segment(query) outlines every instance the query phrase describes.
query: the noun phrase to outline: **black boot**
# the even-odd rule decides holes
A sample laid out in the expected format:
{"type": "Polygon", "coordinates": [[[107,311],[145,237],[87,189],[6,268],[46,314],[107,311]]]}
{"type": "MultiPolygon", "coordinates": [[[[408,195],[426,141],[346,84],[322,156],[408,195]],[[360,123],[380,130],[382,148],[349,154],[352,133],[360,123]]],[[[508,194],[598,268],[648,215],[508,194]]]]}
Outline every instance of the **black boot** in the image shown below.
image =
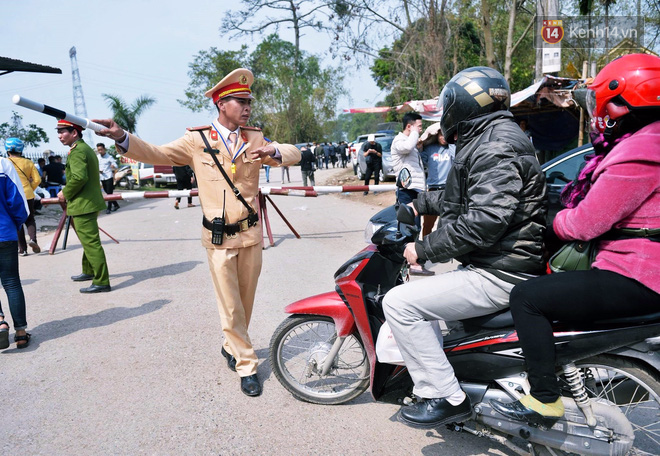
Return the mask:
{"type": "MultiPolygon", "coordinates": [[[[519,421],[523,421],[535,426],[542,426],[550,429],[563,415],[563,404],[561,404],[561,398],[557,402],[562,405],[558,408],[562,409],[554,415],[544,415],[526,406],[518,400],[510,403],[505,403],[494,400],[490,401],[491,406],[499,413],[509,418],[519,421]]],[[[556,402],[549,406],[555,405],[557,408],[556,402]]],[[[548,412],[554,412],[554,410],[549,410],[548,412]]]]}

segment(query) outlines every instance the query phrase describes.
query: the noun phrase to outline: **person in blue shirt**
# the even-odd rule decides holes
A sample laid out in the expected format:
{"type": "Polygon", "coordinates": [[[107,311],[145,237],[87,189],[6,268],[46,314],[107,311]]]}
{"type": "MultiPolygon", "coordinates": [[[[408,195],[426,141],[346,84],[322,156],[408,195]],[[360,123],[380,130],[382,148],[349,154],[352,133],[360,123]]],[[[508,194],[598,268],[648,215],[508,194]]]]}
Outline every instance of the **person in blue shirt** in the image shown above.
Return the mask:
{"type": "MultiPolygon", "coordinates": [[[[440,123],[436,123],[428,127],[420,139],[423,146],[421,154],[422,161],[427,169],[428,174],[426,179],[427,191],[444,191],[445,186],[448,174],[455,157],[455,145],[448,143],[440,131],[440,123]]],[[[432,231],[437,219],[437,215],[423,215],[422,236],[426,236],[432,231]]]]}
{"type": "MultiPolygon", "coordinates": [[[[29,208],[18,173],[10,161],[5,158],[0,158],[0,280],[7,296],[16,334],[14,339],[19,349],[25,348],[29,345],[30,334],[26,332],[27,324],[25,306],[25,298],[20,280],[18,264],[18,230],[28,218],[29,208]]],[[[4,314],[0,306],[0,350],[9,347],[9,324],[5,319],[4,314]]]]}

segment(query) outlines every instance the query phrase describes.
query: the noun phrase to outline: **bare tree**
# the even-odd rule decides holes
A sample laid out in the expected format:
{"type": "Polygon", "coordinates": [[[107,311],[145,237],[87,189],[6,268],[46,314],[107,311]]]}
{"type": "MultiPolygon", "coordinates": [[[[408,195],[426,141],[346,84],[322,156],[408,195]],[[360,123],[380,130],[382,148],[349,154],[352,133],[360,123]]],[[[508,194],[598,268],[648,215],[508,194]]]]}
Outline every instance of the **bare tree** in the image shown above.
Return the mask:
{"type": "MultiPolygon", "coordinates": [[[[333,18],[333,44],[331,48],[333,55],[342,57],[347,60],[356,60],[357,65],[369,63],[376,58],[382,57],[378,52],[386,45],[401,37],[419,18],[425,18],[431,9],[425,0],[340,0],[342,7],[342,14],[336,14],[333,18]]],[[[436,3],[431,0],[432,5],[436,3]]]]}
{"type": "Polygon", "coordinates": [[[490,0],[481,0],[481,22],[484,38],[485,57],[487,66],[494,68],[496,63],[495,56],[493,36],[492,26],[493,10],[490,0]]]}
{"type": "Polygon", "coordinates": [[[279,31],[281,25],[293,30],[296,53],[294,70],[298,68],[300,60],[301,39],[304,29],[311,29],[317,31],[330,30],[330,21],[338,14],[343,14],[342,7],[339,2],[320,0],[241,0],[241,7],[229,13],[222,21],[222,30],[227,30],[234,36],[264,34],[272,30],[279,31]]]}

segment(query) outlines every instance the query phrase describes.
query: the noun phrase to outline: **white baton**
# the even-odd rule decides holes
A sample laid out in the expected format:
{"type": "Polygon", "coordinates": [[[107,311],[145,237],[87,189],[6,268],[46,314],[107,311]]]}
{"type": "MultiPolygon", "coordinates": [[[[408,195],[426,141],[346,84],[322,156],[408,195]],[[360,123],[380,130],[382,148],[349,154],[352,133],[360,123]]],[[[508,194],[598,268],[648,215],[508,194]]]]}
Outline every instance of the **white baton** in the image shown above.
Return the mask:
{"type": "Polygon", "coordinates": [[[100,124],[93,122],[88,119],[70,114],[58,109],[22,97],[17,94],[12,97],[12,102],[17,105],[60,119],[66,120],[72,123],[97,132],[107,128],[100,124]]]}

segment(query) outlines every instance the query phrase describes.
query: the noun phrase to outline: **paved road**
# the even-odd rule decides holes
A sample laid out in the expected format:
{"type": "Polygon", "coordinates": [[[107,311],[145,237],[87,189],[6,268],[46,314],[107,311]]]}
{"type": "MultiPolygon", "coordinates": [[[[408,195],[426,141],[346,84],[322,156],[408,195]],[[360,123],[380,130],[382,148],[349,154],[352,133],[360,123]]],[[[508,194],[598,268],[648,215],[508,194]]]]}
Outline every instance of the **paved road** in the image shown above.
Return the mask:
{"type": "MultiPolygon", "coordinates": [[[[393,419],[399,407],[375,403],[367,393],[346,406],[318,406],[295,400],[276,380],[267,361],[267,348],[272,332],[285,317],[282,308],[294,300],[333,289],[333,273],[338,266],[364,246],[363,229],[368,218],[380,208],[361,203],[358,194],[353,201],[325,195],[317,198],[273,197],[303,238],[296,240],[272,209],[271,220],[277,245],[264,251],[264,263],[250,335],[262,361],[258,373],[264,384],[264,395],[251,399],[240,393],[238,376],[228,370],[220,354],[221,332],[205,255],[199,240],[201,211],[199,207],[174,210],[172,200],[152,200],[123,204],[119,212],[99,217],[100,226],[121,241],[119,245],[102,236],[111,275],[112,293],[84,296],[68,277],[80,272],[81,247],[73,233],[67,249],[20,258],[21,275],[27,300],[28,319],[33,339],[28,349],[19,351],[12,347],[1,352],[0,448],[5,454],[84,455],[119,454],[218,454],[227,455],[260,454],[400,455],[404,454],[445,455],[508,455],[507,450],[486,440],[441,429],[440,432],[410,429],[393,419]]],[[[300,180],[298,168],[291,168],[293,184],[300,180]]],[[[48,247],[51,237],[41,237],[40,244],[48,247]]],[[[4,293],[1,301],[7,312],[4,293]]]]}

